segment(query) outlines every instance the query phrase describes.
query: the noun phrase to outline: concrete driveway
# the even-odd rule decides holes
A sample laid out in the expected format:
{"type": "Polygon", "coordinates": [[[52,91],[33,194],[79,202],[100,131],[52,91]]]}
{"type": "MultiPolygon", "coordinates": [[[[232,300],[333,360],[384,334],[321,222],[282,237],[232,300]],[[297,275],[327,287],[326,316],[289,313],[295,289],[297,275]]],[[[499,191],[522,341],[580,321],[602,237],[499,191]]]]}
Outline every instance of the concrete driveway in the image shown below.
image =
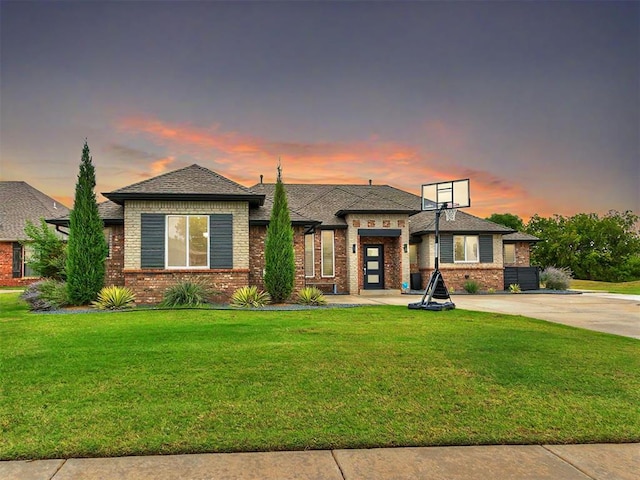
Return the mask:
{"type": "MultiPolygon", "coordinates": [[[[640,295],[622,295],[588,292],[590,293],[560,294],[532,293],[514,294],[464,295],[451,295],[452,300],[458,309],[500,313],[525,316],[592,330],[640,339],[640,295]]],[[[402,294],[393,295],[353,296],[327,296],[328,300],[335,303],[406,305],[420,300],[421,296],[402,294]]]]}

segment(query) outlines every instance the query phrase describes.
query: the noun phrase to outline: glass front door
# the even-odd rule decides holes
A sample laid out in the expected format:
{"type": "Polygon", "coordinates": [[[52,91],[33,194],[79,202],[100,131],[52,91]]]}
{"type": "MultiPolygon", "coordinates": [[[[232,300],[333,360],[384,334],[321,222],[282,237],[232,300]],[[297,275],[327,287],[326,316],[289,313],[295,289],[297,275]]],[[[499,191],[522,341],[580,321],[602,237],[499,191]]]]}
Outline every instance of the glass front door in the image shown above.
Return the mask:
{"type": "Polygon", "coordinates": [[[364,255],[364,289],[384,289],[384,270],[383,245],[363,245],[364,255]]]}

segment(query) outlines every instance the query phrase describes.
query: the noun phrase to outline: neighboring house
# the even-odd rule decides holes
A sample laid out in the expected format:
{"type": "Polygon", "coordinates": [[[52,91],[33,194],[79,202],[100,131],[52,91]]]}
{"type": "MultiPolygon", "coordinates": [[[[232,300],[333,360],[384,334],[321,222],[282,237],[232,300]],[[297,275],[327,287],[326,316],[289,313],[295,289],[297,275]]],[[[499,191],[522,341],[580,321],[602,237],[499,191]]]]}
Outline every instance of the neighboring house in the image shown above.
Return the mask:
{"type": "Polygon", "coordinates": [[[38,226],[42,218],[50,218],[68,214],[69,210],[52,198],[22,181],[0,181],[0,286],[22,286],[30,284],[38,279],[27,264],[30,251],[29,245],[20,243],[27,239],[24,229],[28,220],[38,226]]]}
{"type": "MultiPolygon", "coordinates": [[[[224,300],[240,286],[253,285],[263,288],[265,238],[271,213],[275,184],[258,183],[249,189],[199,165],[193,165],[104,194],[110,200],[99,205],[110,245],[110,256],[107,260],[107,283],[131,287],[140,303],[159,303],[166,288],[181,280],[196,280],[205,283],[224,300]]],[[[311,284],[329,292],[358,294],[367,291],[399,291],[409,284],[411,272],[423,272],[422,287],[432,265],[433,228],[428,224],[434,213],[420,212],[420,197],[386,185],[372,185],[285,184],[294,236],[296,266],[295,291],[311,284]],[[416,256],[415,266],[409,262],[413,252],[416,256]]],[[[455,256],[446,267],[456,273],[455,286],[466,275],[472,275],[486,288],[502,289],[503,269],[502,236],[514,231],[458,211],[458,218],[449,227],[452,246],[462,234],[468,252],[473,252],[472,235],[478,237],[479,257],[475,260],[467,256],[460,264],[455,256]]],[[[58,225],[68,225],[68,216],[49,221],[58,225]]]]}

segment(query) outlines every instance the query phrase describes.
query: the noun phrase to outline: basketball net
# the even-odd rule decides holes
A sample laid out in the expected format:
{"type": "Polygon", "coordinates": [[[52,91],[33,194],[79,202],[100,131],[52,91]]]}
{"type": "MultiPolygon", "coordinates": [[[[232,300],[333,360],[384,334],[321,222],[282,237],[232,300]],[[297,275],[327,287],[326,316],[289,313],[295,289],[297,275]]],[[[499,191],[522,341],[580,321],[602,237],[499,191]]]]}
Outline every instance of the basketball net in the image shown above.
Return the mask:
{"type": "Polygon", "coordinates": [[[446,221],[450,222],[455,221],[457,210],[456,208],[451,208],[453,209],[445,209],[445,215],[446,221]]]}

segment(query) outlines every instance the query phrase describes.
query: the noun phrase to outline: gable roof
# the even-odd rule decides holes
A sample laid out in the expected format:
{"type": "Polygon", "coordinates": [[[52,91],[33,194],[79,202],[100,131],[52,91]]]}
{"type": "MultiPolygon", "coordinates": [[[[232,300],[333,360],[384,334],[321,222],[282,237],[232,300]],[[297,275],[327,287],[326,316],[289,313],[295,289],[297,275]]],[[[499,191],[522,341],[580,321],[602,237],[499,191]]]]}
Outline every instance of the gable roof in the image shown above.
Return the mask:
{"type": "Polygon", "coordinates": [[[12,241],[23,240],[27,238],[24,232],[24,227],[28,219],[38,226],[41,218],[57,217],[69,213],[68,208],[42,192],[23,181],[0,181],[0,241],[12,241]]]}
{"type": "MultiPolygon", "coordinates": [[[[455,221],[447,221],[442,215],[439,224],[440,232],[455,233],[491,233],[508,234],[514,232],[514,230],[499,224],[473,216],[460,210],[457,210],[455,221]]],[[[417,236],[431,233],[435,233],[435,211],[423,211],[409,218],[409,227],[411,236],[417,236]]]]}
{"type": "Polygon", "coordinates": [[[241,185],[206,168],[193,164],[193,165],[157,176],[107,193],[102,194],[110,200],[121,205],[127,200],[179,200],[210,201],[246,201],[253,206],[261,206],[264,202],[264,195],[259,194],[241,185]]]}
{"type": "MultiPolygon", "coordinates": [[[[322,227],[346,228],[345,215],[351,213],[404,213],[411,215],[420,211],[420,197],[387,185],[297,184],[284,184],[290,210],[295,213],[322,223],[322,227]]],[[[270,199],[274,196],[275,184],[271,183],[262,183],[252,186],[252,190],[263,193],[270,199]]],[[[265,213],[268,219],[271,211],[265,213]]],[[[265,203],[265,210],[269,207],[265,203]]]]}

